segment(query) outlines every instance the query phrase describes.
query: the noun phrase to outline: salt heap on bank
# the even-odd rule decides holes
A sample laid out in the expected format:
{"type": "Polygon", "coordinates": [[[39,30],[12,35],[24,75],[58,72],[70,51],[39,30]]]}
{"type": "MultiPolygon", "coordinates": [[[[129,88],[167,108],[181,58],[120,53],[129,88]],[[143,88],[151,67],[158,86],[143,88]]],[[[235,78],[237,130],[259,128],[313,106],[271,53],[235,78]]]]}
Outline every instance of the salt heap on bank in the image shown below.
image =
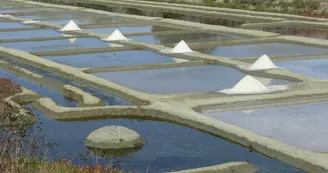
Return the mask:
{"type": "Polygon", "coordinates": [[[242,94],[253,93],[257,93],[262,92],[267,90],[268,88],[265,86],[260,82],[253,77],[248,75],[238,82],[233,88],[229,89],[222,90],[221,92],[229,94],[242,94]]]}
{"type": "Polygon", "coordinates": [[[268,56],[264,54],[265,55],[263,55],[255,61],[252,65],[244,66],[239,66],[244,69],[253,71],[262,70],[266,70],[280,68],[276,66],[268,56]]]}
{"type": "Polygon", "coordinates": [[[255,94],[268,93],[276,91],[281,91],[289,89],[287,85],[278,85],[266,86],[256,79],[253,77],[248,75],[245,77],[237,83],[234,87],[229,89],[225,89],[220,91],[219,92],[227,94],[255,94]]]}
{"type": "Polygon", "coordinates": [[[193,52],[184,40],[181,40],[171,51],[171,53],[189,53],[193,52]]]}
{"type": "Polygon", "coordinates": [[[111,33],[111,35],[107,38],[101,40],[105,41],[126,41],[128,40],[117,28],[115,31],[111,33]]]}
{"type": "Polygon", "coordinates": [[[73,20],[69,20],[71,21],[63,27],[60,31],[73,31],[82,30],[73,20]]]}
{"type": "Polygon", "coordinates": [[[190,48],[184,40],[182,40],[172,49],[165,49],[160,51],[163,53],[189,53],[196,52],[190,49],[190,48]]]}

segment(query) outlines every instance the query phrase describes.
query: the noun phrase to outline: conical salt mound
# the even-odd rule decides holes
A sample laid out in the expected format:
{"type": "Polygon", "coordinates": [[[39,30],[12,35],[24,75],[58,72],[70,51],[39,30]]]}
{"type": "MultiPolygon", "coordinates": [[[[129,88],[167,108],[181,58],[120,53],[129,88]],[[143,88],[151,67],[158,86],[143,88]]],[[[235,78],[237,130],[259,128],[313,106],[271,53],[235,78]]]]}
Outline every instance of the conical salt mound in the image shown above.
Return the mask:
{"type": "Polygon", "coordinates": [[[173,53],[188,53],[193,52],[190,48],[186,43],[184,40],[182,40],[170,51],[173,53]]]}
{"type": "Polygon", "coordinates": [[[268,88],[261,83],[261,82],[257,80],[253,77],[248,75],[238,82],[230,91],[230,92],[237,93],[256,93],[266,91],[268,88]]]}
{"type": "Polygon", "coordinates": [[[107,38],[103,40],[108,41],[114,41],[125,40],[129,40],[117,29],[107,38]]]}
{"type": "Polygon", "coordinates": [[[275,68],[278,68],[267,55],[262,55],[259,59],[254,62],[249,68],[252,70],[263,70],[275,68]]]}
{"type": "Polygon", "coordinates": [[[81,30],[77,24],[72,20],[70,20],[70,22],[63,27],[60,31],[70,31],[81,30]]]}

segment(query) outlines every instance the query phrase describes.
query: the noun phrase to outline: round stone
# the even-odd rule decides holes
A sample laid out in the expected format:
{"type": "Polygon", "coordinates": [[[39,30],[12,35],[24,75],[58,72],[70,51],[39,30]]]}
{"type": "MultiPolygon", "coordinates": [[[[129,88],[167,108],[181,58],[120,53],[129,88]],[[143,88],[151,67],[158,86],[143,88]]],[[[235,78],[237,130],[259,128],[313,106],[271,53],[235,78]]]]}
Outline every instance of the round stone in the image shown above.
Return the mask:
{"type": "Polygon", "coordinates": [[[88,135],[85,141],[85,145],[88,147],[99,149],[115,149],[134,148],[141,147],[145,142],[143,138],[136,132],[132,130],[125,127],[119,126],[105,126],[94,131],[88,135]]]}

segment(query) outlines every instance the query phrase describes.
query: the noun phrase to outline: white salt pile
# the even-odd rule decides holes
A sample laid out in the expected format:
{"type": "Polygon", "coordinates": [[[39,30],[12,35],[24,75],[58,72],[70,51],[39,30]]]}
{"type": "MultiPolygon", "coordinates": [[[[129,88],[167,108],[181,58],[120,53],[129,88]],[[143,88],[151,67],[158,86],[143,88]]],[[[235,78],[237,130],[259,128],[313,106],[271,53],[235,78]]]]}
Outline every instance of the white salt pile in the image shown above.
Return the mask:
{"type": "Polygon", "coordinates": [[[277,67],[268,56],[264,54],[265,55],[263,55],[259,58],[251,65],[241,65],[240,68],[247,70],[253,71],[262,70],[276,69],[281,67],[277,67]]]}
{"type": "Polygon", "coordinates": [[[256,93],[266,91],[268,88],[265,86],[259,81],[254,78],[254,77],[248,75],[245,77],[237,83],[234,87],[230,89],[227,89],[220,91],[228,94],[239,94],[252,93],[256,93]]]}
{"type": "Polygon", "coordinates": [[[177,53],[189,53],[196,52],[190,49],[190,48],[184,40],[182,40],[172,49],[165,49],[160,51],[163,53],[168,53],[166,54],[177,53]]]}
{"type": "Polygon", "coordinates": [[[60,31],[72,31],[81,30],[81,28],[79,28],[79,27],[73,20],[69,20],[71,21],[63,27],[60,31]]]}
{"type": "Polygon", "coordinates": [[[252,70],[263,70],[275,68],[278,68],[267,55],[263,54],[265,55],[263,55],[249,67],[252,70]]]}
{"type": "Polygon", "coordinates": [[[171,51],[171,53],[188,53],[193,52],[184,40],[181,40],[171,51]]]}
{"type": "Polygon", "coordinates": [[[172,60],[176,63],[190,62],[189,61],[189,60],[177,58],[172,58],[172,60]]]}
{"type": "Polygon", "coordinates": [[[126,41],[128,40],[117,28],[108,38],[102,39],[104,41],[126,41]]]}
{"type": "Polygon", "coordinates": [[[245,77],[237,83],[234,87],[229,89],[225,89],[220,91],[219,92],[227,94],[255,94],[268,93],[276,91],[281,91],[289,89],[287,85],[280,85],[266,86],[256,79],[253,77],[248,75],[245,77]]]}

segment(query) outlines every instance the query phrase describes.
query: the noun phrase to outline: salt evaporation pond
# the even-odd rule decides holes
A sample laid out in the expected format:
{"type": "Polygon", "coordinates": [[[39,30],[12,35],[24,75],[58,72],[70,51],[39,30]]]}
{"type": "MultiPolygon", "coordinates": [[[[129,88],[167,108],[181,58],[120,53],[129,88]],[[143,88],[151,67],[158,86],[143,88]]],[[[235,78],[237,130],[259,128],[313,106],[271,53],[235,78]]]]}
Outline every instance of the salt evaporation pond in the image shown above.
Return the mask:
{"type": "Polygon", "coordinates": [[[109,47],[108,44],[103,42],[98,39],[94,38],[77,38],[71,37],[73,38],[69,38],[60,40],[39,41],[28,42],[24,42],[4,43],[0,43],[1,46],[9,48],[13,48],[26,51],[33,52],[53,51],[60,50],[70,50],[75,49],[90,48],[94,48],[109,47]]]}
{"type": "Polygon", "coordinates": [[[0,32],[0,38],[3,39],[17,39],[34,38],[53,37],[63,36],[62,35],[54,30],[46,29],[41,29],[39,30],[22,31],[6,32],[0,32]]]}
{"type": "Polygon", "coordinates": [[[90,54],[86,54],[67,56],[48,56],[42,57],[51,60],[55,62],[80,68],[92,68],[103,67],[122,66],[139,65],[152,64],[169,63],[173,63],[174,61],[172,58],[167,56],[158,54],[150,51],[140,50],[133,51],[128,51],[112,52],[102,53],[90,54]]]}
{"type": "MultiPolygon", "coordinates": [[[[133,105],[133,104],[119,97],[112,95],[108,93],[104,92],[84,86],[85,85],[78,84],[72,81],[73,80],[66,79],[55,74],[47,71],[32,67],[28,65],[22,64],[12,60],[8,59],[3,59],[3,61],[5,61],[9,63],[11,63],[29,70],[33,72],[49,78],[59,82],[62,83],[78,87],[84,91],[89,93],[103,100],[105,105],[121,105],[128,106],[133,105]]],[[[7,72],[4,73],[9,75],[10,79],[16,79],[16,78],[20,79],[20,78],[7,72]]],[[[38,88],[30,87],[28,88],[36,92],[39,92],[38,88]]],[[[68,100],[66,101],[72,102],[72,99],[70,99],[66,97],[63,97],[68,100]]],[[[47,89],[53,91],[51,92],[56,92],[57,96],[61,94],[57,92],[47,88],[47,89]]],[[[31,82],[28,82],[33,86],[38,85],[31,82]]],[[[47,97],[52,98],[54,97],[51,97],[47,96],[47,97]]],[[[76,103],[73,104],[76,106],[76,103]]],[[[21,80],[25,81],[24,79],[21,80]]],[[[55,100],[56,102],[56,99],[52,99],[55,100]]],[[[42,87],[45,88],[47,87],[42,87]]],[[[43,92],[42,90],[41,93],[43,92]]],[[[64,96],[59,96],[62,97],[64,96]]],[[[66,105],[61,105],[64,106],[66,105]]]]}
{"type": "Polygon", "coordinates": [[[269,32],[273,32],[278,33],[282,35],[291,35],[305,37],[320,39],[328,40],[328,30],[323,29],[309,28],[288,28],[280,27],[278,28],[265,28],[261,29],[261,30],[269,32]]]}
{"type": "Polygon", "coordinates": [[[328,102],[316,103],[301,105],[281,107],[267,108],[252,110],[248,110],[237,112],[225,112],[205,111],[204,114],[215,119],[223,121],[252,131],[260,135],[270,138],[275,139],[293,146],[317,152],[328,152],[327,138],[328,132],[328,127],[326,121],[327,118],[326,113],[328,110],[328,102]]]}
{"type": "MultiPolygon", "coordinates": [[[[96,19],[90,18],[88,19],[73,19],[74,21],[77,25],[90,24],[99,24],[110,23],[111,21],[116,22],[117,22],[117,19],[111,18],[106,19],[104,18],[100,19],[94,18],[96,19]]],[[[70,22],[71,19],[67,19],[61,20],[63,19],[57,20],[58,19],[54,20],[49,20],[43,21],[51,24],[65,25],[70,22]]]]}
{"type": "Polygon", "coordinates": [[[57,10],[55,11],[60,11],[60,9],[48,8],[26,8],[22,7],[24,8],[8,9],[0,9],[0,13],[4,14],[13,13],[27,12],[31,12],[46,11],[50,11],[48,10],[52,11],[57,10]]]}
{"type": "Polygon", "coordinates": [[[188,33],[184,34],[180,34],[160,35],[151,35],[141,36],[129,37],[129,38],[139,42],[142,42],[152,44],[162,44],[173,43],[177,43],[182,40],[186,41],[187,43],[194,42],[202,42],[211,41],[230,40],[235,39],[240,37],[231,36],[227,35],[214,34],[204,33],[188,33]]]}
{"type": "Polygon", "coordinates": [[[275,62],[275,63],[277,66],[285,68],[291,71],[296,73],[301,74],[315,78],[326,79],[328,79],[328,57],[321,59],[297,60],[281,62],[275,62]]]}
{"type": "Polygon", "coordinates": [[[295,44],[283,43],[259,43],[255,44],[233,45],[226,46],[222,46],[214,48],[210,48],[202,50],[199,51],[201,52],[217,56],[220,56],[232,58],[255,57],[259,57],[265,54],[269,56],[280,56],[285,55],[304,54],[308,54],[321,53],[328,52],[328,49],[299,45],[295,44]]]}
{"type": "MultiPolygon", "coordinates": [[[[240,80],[246,75],[234,69],[222,66],[210,65],[206,65],[204,66],[191,67],[173,68],[162,69],[148,70],[132,71],[118,72],[111,72],[95,73],[94,75],[120,84],[133,89],[147,93],[158,94],[176,93],[193,92],[216,91],[232,87],[240,80]]],[[[272,84],[288,83],[288,81],[280,80],[272,80],[271,83],[272,84]]]]}
{"type": "Polygon", "coordinates": [[[14,82],[26,88],[36,92],[41,96],[43,97],[47,97],[52,99],[58,104],[62,106],[69,107],[75,107],[77,106],[77,102],[73,100],[63,96],[58,92],[56,91],[41,85],[39,85],[24,79],[10,73],[2,70],[1,68],[0,70],[0,77],[3,78],[8,78],[12,80],[14,82]]]}
{"type": "Polygon", "coordinates": [[[26,25],[16,22],[0,22],[0,29],[4,29],[15,28],[32,28],[32,26],[26,25]]]}
{"type": "Polygon", "coordinates": [[[179,30],[176,28],[167,27],[157,26],[147,25],[145,26],[122,26],[118,27],[102,28],[98,28],[86,29],[87,31],[92,32],[104,34],[109,34],[113,32],[117,29],[123,33],[138,33],[149,32],[153,32],[154,28],[156,28],[156,30],[166,31],[169,30],[179,30]]]}
{"type": "Polygon", "coordinates": [[[63,11],[55,14],[45,13],[41,15],[31,15],[19,16],[20,18],[31,19],[42,19],[59,18],[68,19],[72,20],[72,19],[84,17],[87,18],[94,17],[92,18],[102,17],[104,17],[103,16],[92,13],[82,12],[71,12],[63,11]]]}
{"type": "Polygon", "coordinates": [[[90,132],[104,126],[117,125],[126,127],[136,131],[148,141],[140,150],[115,158],[107,157],[109,158],[98,157],[97,162],[102,165],[106,165],[112,163],[119,162],[123,170],[135,172],[145,172],[149,165],[148,173],[155,173],[168,171],[194,168],[219,164],[235,161],[247,161],[253,164],[261,170],[257,173],[279,172],[298,173],[303,173],[303,171],[294,168],[287,164],[269,158],[254,152],[250,153],[247,149],[214,136],[181,126],[164,122],[144,120],[124,119],[109,119],[69,122],[62,122],[50,119],[40,112],[32,108],[34,113],[39,116],[41,124],[35,124],[35,127],[40,126],[42,131],[36,133],[32,130],[34,134],[41,137],[47,135],[47,142],[59,144],[58,146],[51,150],[48,154],[56,159],[60,159],[64,157],[68,159],[72,159],[74,164],[94,164],[95,160],[91,158],[81,160],[80,154],[88,153],[88,149],[84,147],[83,142],[90,132]]]}

